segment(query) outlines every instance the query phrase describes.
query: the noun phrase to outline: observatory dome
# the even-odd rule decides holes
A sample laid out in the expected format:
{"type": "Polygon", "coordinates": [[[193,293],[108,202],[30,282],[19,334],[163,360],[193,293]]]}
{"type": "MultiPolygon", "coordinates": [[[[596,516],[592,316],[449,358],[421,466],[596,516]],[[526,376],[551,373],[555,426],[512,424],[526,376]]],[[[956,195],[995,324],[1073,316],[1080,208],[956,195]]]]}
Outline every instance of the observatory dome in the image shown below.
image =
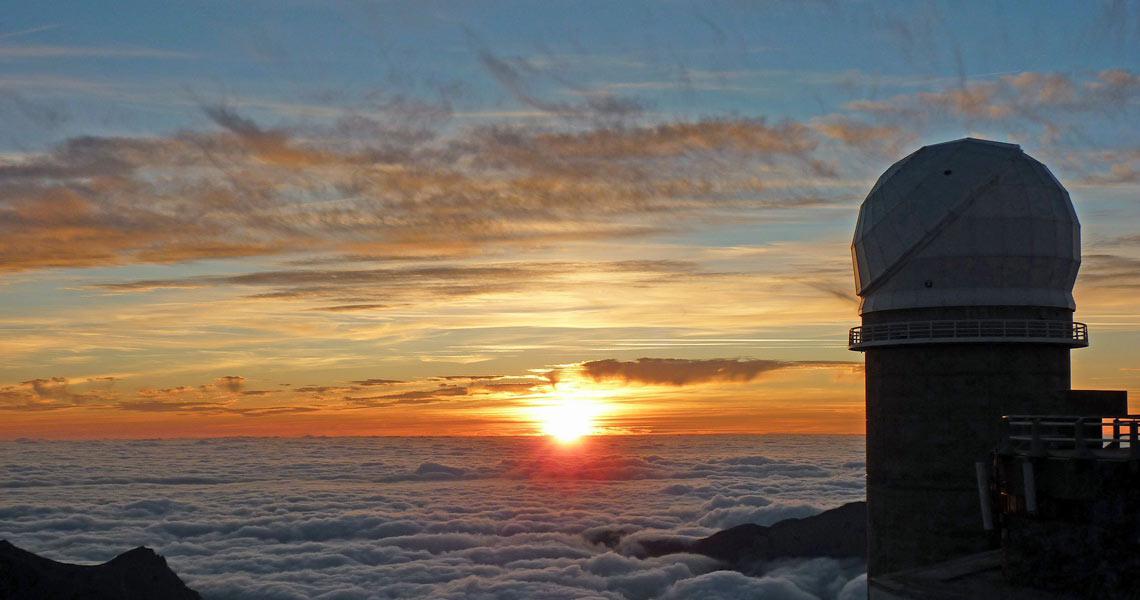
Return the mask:
{"type": "Polygon", "coordinates": [[[924,147],[892,165],[878,180],[860,208],[852,249],[860,313],[930,307],[1033,306],[1074,309],[1073,288],[1080,263],[1080,226],[1067,191],[1043,164],[1024,153],[1018,145],[969,138],[924,147]]]}

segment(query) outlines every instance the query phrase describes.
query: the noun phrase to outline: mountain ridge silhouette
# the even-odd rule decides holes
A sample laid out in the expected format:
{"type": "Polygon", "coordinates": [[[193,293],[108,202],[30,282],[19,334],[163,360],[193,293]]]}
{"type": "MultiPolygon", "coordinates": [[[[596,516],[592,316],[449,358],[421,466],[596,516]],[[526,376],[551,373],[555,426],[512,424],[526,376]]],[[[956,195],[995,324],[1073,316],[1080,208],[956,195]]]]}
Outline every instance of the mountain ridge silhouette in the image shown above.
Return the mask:
{"type": "Polygon", "coordinates": [[[164,557],[149,548],[142,546],[129,550],[104,563],[95,565],[79,565],[55,561],[20,548],[5,540],[0,540],[0,597],[9,600],[50,600],[72,598],[82,598],[86,600],[148,600],[158,598],[170,600],[201,600],[201,596],[189,587],[169,568],[164,557]]]}

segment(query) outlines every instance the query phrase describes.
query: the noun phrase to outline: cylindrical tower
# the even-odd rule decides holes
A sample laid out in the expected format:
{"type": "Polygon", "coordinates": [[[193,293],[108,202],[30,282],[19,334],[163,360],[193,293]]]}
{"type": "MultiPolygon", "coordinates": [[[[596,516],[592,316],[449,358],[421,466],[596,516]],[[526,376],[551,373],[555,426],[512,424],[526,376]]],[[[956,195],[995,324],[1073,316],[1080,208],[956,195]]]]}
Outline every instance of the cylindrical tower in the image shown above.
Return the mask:
{"type": "Polygon", "coordinates": [[[1069,413],[1070,348],[1088,345],[1086,328],[1072,319],[1075,306],[1072,291],[1080,263],[1079,224],[1067,192],[1045,166],[1024,153],[1017,145],[968,138],[924,147],[893,165],[881,176],[861,206],[852,247],[862,326],[850,330],[849,348],[866,353],[867,489],[869,516],[869,573],[871,577],[986,549],[975,468],[1000,441],[1000,417],[1005,414],[1069,413]]]}

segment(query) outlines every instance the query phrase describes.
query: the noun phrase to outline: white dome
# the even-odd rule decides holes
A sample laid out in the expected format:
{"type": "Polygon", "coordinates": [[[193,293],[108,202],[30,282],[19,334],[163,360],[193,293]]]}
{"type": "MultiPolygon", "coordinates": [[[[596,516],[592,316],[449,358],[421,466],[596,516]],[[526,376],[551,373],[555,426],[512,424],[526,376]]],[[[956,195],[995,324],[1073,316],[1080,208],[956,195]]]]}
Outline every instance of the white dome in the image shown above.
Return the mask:
{"type": "Polygon", "coordinates": [[[1037,306],[1076,309],[1072,293],[1080,263],[1080,226],[1067,191],[1044,165],[1027,155],[1018,145],[967,138],[922,148],[891,166],[878,180],[860,208],[852,249],[857,292],[861,298],[860,312],[933,307],[1002,306],[1037,306]]]}

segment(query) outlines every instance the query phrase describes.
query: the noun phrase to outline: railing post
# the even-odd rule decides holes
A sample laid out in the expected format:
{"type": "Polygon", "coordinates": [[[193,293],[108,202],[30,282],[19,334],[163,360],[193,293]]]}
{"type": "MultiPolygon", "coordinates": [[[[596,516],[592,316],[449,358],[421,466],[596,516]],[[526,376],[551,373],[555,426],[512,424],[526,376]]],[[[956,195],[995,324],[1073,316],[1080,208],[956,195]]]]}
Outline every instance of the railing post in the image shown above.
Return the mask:
{"type": "Polygon", "coordinates": [[[1140,458],[1140,435],[1138,435],[1138,425],[1140,425],[1136,420],[1132,420],[1129,424],[1129,450],[1130,458],[1140,458]]]}
{"type": "Polygon", "coordinates": [[[992,498],[990,492],[989,470],[987,464],[982,461],[975,462],[975,467],[980,505],[982,516],[983,527],[985,531],[992,531],[994,528],[992,509],[992,498]]]}
{"type": "Polygon", "coordinates": [[[1007,416],[1003,416],[1001,422],[1001,443],[997,452],[1001,455],[1009,455],[1013,453],[1013,449],[1012,440],[1010,439],[1011,433],[1011,429],[1010,418],[1007,416]]]}
{"type": "Polygon", "coordinates": [[[1074,435],[1075,455],[1082,458],[1090,456],[1090,452],[1086,442],[1085,417],[1077,417],[1076,422],[1074,435]]]}
{"type": "Polygon", "coordinates": [[[1023,486],[1025,495],[1026,511],[1031,515],[1036,515],[1038,511],[1034,466],[1030,459],[1025,459],[1022,463],[1023,486]]]}
{"type": "Polygon", "coordinates": [[[1113,447],[1120,449],[1121,446],[1120,441],[1120,423],[1119,418],[1113,418],[1112,431],[1113,447]]]}

